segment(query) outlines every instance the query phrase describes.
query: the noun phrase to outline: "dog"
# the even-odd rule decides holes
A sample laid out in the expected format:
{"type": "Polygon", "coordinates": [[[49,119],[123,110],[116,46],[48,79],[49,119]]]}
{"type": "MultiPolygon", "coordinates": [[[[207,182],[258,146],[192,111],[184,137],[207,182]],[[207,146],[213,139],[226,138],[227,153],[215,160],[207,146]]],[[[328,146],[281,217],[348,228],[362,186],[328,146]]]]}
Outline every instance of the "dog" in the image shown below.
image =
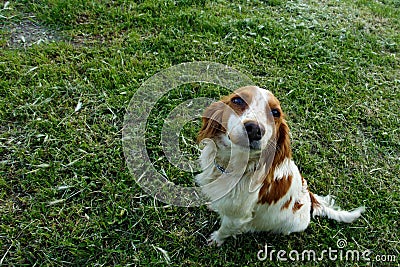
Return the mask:
{"type": "Polygon", "coordinates": [[[334,198],[330,196],[321,197],[308,191],[307,183],[300,173],[292,158],[288,125],[278,100],[270,91],[254,86],[246,86],[238,89],[230,95],[225,97],[206,108],[202,117],[202,125],[198,135],[198,142],[203,145],[200,156],[201,173],[196,176],[196,182],[209,200],[209,207],[220,215],[221,223],[220,229],[212,233],[208,243],[220,246],[226,238],[247,232],[264,231],[285,234],[304,231],[309,225],[311,217],[318,216],[325,216],[340,222],[350,223],[357,219],[366,208],[360,207],[352,211],[343,211],[334,205],[334,198]]]}

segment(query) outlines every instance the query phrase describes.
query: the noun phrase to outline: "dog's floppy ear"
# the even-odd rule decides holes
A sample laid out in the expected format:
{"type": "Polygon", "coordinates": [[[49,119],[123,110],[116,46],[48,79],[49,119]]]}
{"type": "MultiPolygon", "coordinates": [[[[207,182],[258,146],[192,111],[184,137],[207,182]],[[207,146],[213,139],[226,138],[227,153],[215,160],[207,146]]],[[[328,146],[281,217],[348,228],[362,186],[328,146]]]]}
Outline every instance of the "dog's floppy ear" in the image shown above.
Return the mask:
{"type": "Polygon", "coordinates": [[[286,158],[291,158],[292,152],[291,153],[289,128],[286,121],[282,118],[276,123],[275,136],[265,151],[263,151],[263,157],[265,165],[265,175],[262,182],[262,186],[259,192],[259,203],[264,203],[268,201],[268,192],[270,185],[274,182],[275,170],[286,158]]]}
{"type": "Polygon", "coordinates": [[[291,153],[290,141],[290,137],[289,128],[287,123],[282,117],[282,119],[277,126],[276,133],[276,144],[275,149],[276,147],[275,156],[272,164],[272,168],[274,168],[280,165],[285,159],[286,158],[291,158],[292,152],[291,153]]]}
{"type": "Polygon", "coordinates": [[[220,101],[212,103],[209,107],[207,107],[202,116],[202,126],[199,132],[197,139],[198,142],[206,138],[211,138],[216,136],[217,134],[226,132],[226,131],[222,124],[223,114],[224,108],[225,110],[226,105],[224,102],[220,101]]]}

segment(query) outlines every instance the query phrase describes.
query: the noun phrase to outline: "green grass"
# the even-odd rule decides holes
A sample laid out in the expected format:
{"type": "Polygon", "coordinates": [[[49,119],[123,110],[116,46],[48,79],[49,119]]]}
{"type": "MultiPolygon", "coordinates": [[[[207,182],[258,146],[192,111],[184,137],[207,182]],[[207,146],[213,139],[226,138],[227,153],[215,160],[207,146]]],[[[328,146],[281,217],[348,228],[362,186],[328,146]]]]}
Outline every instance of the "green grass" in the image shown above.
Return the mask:
{"type": "MultiPolygon", "coordinates": [[[[399,265],[400,161],[399,119],[400,101],[400,6],[398,0],[292,1],[196,1],[190,0],[168,1],[80,1],[41,0],[37,1],[11,1],[6,8],[0,7],[0,260],[5,266],[58,265],[142,265],[226,266],[281,265],[285,262],[259,262],[256,253],[267,244],[277,250],[314,250],[335,249],[337,239],[346,239],[348,249],[371,250],[373,256],[381,254],[397,255],[397,262],[372,264],[390,266],[399,265]],[[324,219],[315,219],[304,233],[282,236],[265,233],[244,235],[230,239],[220,249],[206,246],[206,238],[219,225],[217,215],[205,208],[179,208],[156,201],[138,186],[126,167],[121,140],[124,115],[130,100],[140,85],[157,72],[177,64],[191,61],[212,61],[228,65],[251,77],[257,84],[274,92],[281,101],[292,131],[294,158],[314,193],[336,195],[339,206],[348,209],[363,205],[368,208],[362,219],[349,226],[324,219]],[[83,108],[74,111],[79,102],[83,108]]],[[[147,134],[149,152],[160,168],[164,168],[174,181],[189,185],[193,183],[193,175],[173,167],[163,157],[159,141],[163,118],[177,105],[185,100],[201,96],[217,97],[227,92],[202,84],[189,84],[176,89],[158,103],[159,112],[152,113],[147,134]]],[[[183,131],[188,141],[179,145],[197,156],[193,145],[199,121],[187,125],[183,131]]],[[[315,262],[319,266],[365,266],[366,262],[315,262]]],[[[311,265],[310,262],[294,262],[293,265],[311,265]]]]}

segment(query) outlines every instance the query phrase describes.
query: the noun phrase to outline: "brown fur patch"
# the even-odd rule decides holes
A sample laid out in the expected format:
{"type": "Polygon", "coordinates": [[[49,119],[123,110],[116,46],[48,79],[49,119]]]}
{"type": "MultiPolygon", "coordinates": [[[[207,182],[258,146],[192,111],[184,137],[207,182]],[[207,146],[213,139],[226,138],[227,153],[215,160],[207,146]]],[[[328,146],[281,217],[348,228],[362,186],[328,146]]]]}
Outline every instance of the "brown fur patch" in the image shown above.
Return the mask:
{"type": "Polygon", "coordinates": [[[271,204],[276,202],[284,196],[288,191],[291,185],[292,181],[292,176],[290,175],[287,177],[282,177],[281,179],[275,180],[270,183],[266,183],[264,179],[264,183],[259,192],[259,200],[258,202],[262,204],[266,203],[271,204]]]}
{"type": "Polygon", "coordinates": [[[226,131],[225,127],[223,127],[223,121],[222,123],[223,115],[226,104],[221,101],[217,101],[219,102],[212,103],[209,107],[206,108],[202,117],[202,126],[200,130],[197,138],[198,142],[206,138],[211,138],[217,136],[218,134],[225,133],[226,131]]]}
{"type": "Polygon", "coordinates": [[[290,143],[289,128],[285,120],[282,119],[281,121],[275,123],[276,127],[277,127],[276,132],[276,148],[275,155],[272,166],[270,166],[274,169],[282,163],[285,159],[286,158],[291,158],[292,152],[291,153],[290,143]]]}
{"type": "Polygon", "coordinates": [[[303,176],[301,176],[302,186],[305,186],[307,183],[303,176]]]}
{"type": "Polygon", "coordinates": [[[239,89],[230,95],[222,98],[220,101],[211,104],[204,112],[202,118],[202,127],[199,132],[197,139],[198,142],[206,138],[212,138],[218,136],[219,134],[226,133],[226,127],[227,121],[232,113],[235,112],[239,117],[246,110],[251,103],[254,96],[254,90],[255,88],[251,86],[247,86],[239,89]],[[232,98],[240,97],[245,101],[245,105],[237,105],[232,102],[232,98]]]}
{"type": "Polygon", "coordinates": [[[303,205],[304,204],[297,201],[294,203],[292,210],[293,212],[294,213],[300,209],[303,205]]]}
{"type": "Polygon", "coordinates": [[[287,209],[289,206],[292,200],[292,197],[290,197],[289,200],[288,200],[282,205],[281,210],[287,209]]]}
{"type": "Polygon", "coordinates": [[[290,143],[289,128],[284,118],[285,116],[281,109],[280,104],[277,98],[270,93],[270,98],[268,104],[267,112],[271,112],[272,109],[276,109],[282,114],[278,117],[274,117],[275,129],[275,135],[271,143],[275,151],[273,151],[269,148],[265,151],[263,157],[266,164],[267,171],[266,180],[265,178],[267,184],[270,183],[274,175],[274,170],[287,158],[291,158],[292,153],[291,150],[290,143]],[[274,157],[271,164],[270,159],[271,156],[270,153],[274,153],[274,157]]]}
{"type": "Polygon", "coordinates": [[[264,179],[262,188],[260,189],[259,198],[259,202],[263,203],[268,202],[264,196],[269,189],[270,185],[273,181],[274,175],[274,170],[287,158],[291,158],[292,152],[291,153],[290,143],[289,128],[284,118],[284,114],[281,109],[280,104],[276,97],[270,94],[269,104],[269,108],[267,108],[267,112],[269,112],[273,109],[277,109],[282,116],[274,118],[275,128],[275,139],[272,143],[274,146],[274,151],[271,151],[269,148],[263,151],[263,157],[266,164],[266,170],[267,174],[264,179]],[[275,153],[271,164],[270,153],[275,153]]]}
{"type": "Polygon", "coordinates": [[[309,192],[310,197],[311,201],[311,215],[313,212],[313,210],[319,207],[320,207],[320,203],[318,201],[315,197],[313,193],[309,192]]]}
{"type": "Polygon", "coordinates": [[[236,114],[240,116],[248,107],[251,103],[253,98],[254,98],[254,88],[250,86],[246,87],[244,87],[237,90],[232,94],[228,96],[223,98],[222,101],[232,109],[236,114]],[[245,103],[246,104],[242,106],[232,103],[232,99],[236,98],[239,97],[243,99],[245,103]]]}
{"type": "Polygon", "coordinates": [[[274,109],[278,110],[281,116],[277,117],[274,117],[275,129],[276,150],[275,157],[275,161],[278,166],[286,157],[289,158],[291,157],[290,139],[289,132],[289,128],[285,119],[285,115],[282,110],[279,101],[271,92],[268,104],[270,109],[266,111],[269,112],[274,109]]]}

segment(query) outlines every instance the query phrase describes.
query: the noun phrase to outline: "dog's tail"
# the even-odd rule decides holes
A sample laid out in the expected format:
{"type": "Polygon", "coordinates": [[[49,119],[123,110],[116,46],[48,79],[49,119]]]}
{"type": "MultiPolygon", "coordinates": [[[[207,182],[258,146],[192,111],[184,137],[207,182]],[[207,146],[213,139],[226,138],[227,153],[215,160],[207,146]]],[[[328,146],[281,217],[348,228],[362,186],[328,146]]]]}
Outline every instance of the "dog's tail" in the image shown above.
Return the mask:
{"type": "Polygon", "coordinates": [[[365,211],[365,207],[363,206],[351,211],[343,211],[337,206],[335,204],[334,198],[331,196],[320,196],[310,193],[312,208],[311,213],[313,217],[318,216],[325,217],[325,216],[331,219],[341,222],[350,223],[360,217],[361,213],[365,211]]]}

